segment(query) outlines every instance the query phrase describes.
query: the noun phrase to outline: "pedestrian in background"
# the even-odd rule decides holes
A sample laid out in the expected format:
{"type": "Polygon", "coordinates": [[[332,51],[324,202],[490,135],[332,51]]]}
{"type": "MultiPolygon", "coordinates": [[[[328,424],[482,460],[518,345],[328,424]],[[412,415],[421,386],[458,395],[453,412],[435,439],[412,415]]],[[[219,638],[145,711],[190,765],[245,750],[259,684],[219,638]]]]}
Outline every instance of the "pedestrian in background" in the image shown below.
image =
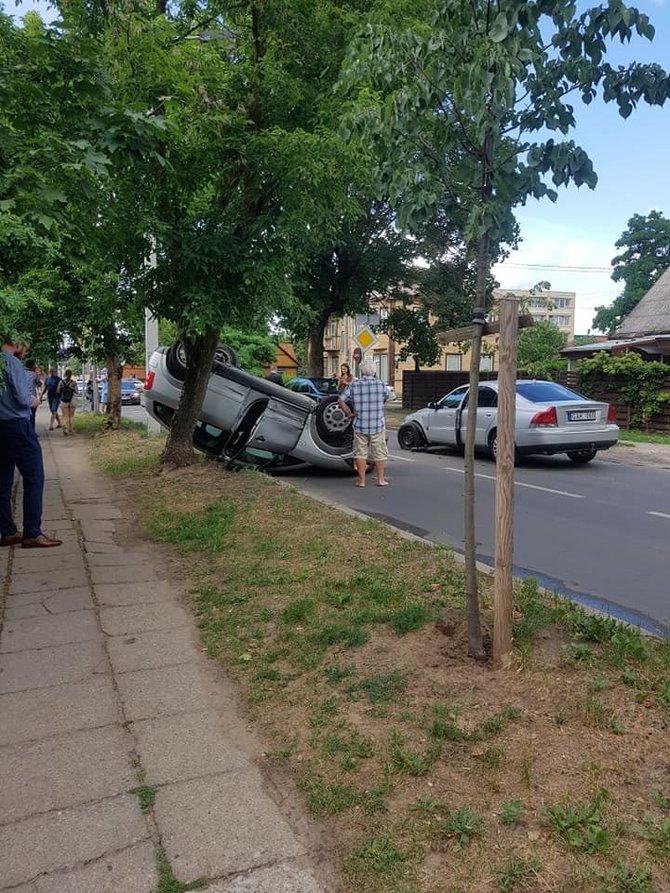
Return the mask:
{"type": "Polygon", "coordinates": [[[282,375],[279,373],[277,364],[271,364],[269,373],[265,377],[266,380],[273,382],[280,385],[283,385],[283,380],[282,375]]]}
{"type": "Polygon", "coordinates": [[[55,424],[56,428],[61,428],[61,422],[58,412],[60,404],[60,398],[58,390],[61,379],[55,367],[49,367],[49,374],[44,382],[41,397],[43,399],[46,393],[51,416],[49,430],[53,430],[55,424]]]}
{"type": "Polygon", "coordinates": [[[376,376],[374,362],[367,360],[360,365],[360,378],[351,382],[338,397],[338,404],[348,417],[353,418],[353,456],[358,478],[355,486],[365,488],[367,464],[369,460],[375,463],[378,487],[388,486],[385,476],[385,463],[388,457],[385,427],[384,404],[388,397],[387,387],[376,376]]]}
{"type": "Polygon", "coordinates": [[[2,343],[0,354],[0,546],[13,546],[21,543],[23,548],[41,548],[59,546],[62,541],[45,536],[41,529],[44,477],[41,446],[31,423],[31,409],[39,404],[39,398],[30,391],[24,368],[18,358],[26,350],[23,346],[14,342],[6,332],[0,339],[2,343]],[[11,501],[15,467],[23,478],[23,531],[19,533],[13,519],[11,501]]]}
{"type": "Polygon", "coordinates": [[[343,363],[340,368],[340,375],[338,381],[338,392],[343,392],[347,386],[353,382],[354,378],[351,372],[349,364],[343,363]]]}
{"type": "Polygon", "coordinates": [[[77,396],[78,392],[77,382],[73,377],[70,369],[66,369],[63,378],[58,385],[58,389],[63,415],[63,435],[73,435],[73,423],[76,407],[75,397],[77,396]]]}

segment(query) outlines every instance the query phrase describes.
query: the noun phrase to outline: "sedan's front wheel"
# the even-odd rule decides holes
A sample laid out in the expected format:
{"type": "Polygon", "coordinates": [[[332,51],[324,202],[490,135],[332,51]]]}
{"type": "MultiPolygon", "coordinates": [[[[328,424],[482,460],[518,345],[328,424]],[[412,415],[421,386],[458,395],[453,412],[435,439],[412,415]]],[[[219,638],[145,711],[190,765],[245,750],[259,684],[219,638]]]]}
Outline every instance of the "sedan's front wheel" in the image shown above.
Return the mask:
{"type": "Polygon", "coordinates": [[[423,440],[419,431],[415,424],[403,424],[398,430],[397,435],[398,443],[401,449],[408,450],[417,449],[423,445],[423,440]]]}
{"type": "Polygon", "coordinates": [[[597,454],[597,449],[583,449],[585,450],[572,451],[567,454],[571,461],[576,464],[586,464],[592,460],[597,454]]]}

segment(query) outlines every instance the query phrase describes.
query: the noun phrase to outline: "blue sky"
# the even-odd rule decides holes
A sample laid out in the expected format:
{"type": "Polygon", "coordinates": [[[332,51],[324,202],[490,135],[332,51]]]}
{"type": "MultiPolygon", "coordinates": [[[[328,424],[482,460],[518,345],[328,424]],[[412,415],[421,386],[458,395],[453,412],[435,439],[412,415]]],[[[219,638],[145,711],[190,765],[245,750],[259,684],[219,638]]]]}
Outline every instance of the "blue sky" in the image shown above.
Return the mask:
{"type": "MultiPolygon", "coordinates": [[[[576,100],[578,127],[568,136],[589,153],[599,178],[596,189],[570,187],[560,191],[558,202],[532,201],[517,211],[522,237],[519,249],[494,271],[503,288],[528,289],[541,280],[550,281],[552,289],[576,292],[576,333],[585,334],[590,330],[595,306],[608,304],[621,292],[621,286],[610,279],[611,260],[618,253],[614,244],[626,228],[628,219],[634,214],[646,214],[655,209],[670,218],[670,102],[662,109],[641,106],[626,120],[620,118],[614,105],[597,102],[582,108],[576,100]]],[[[638,37],[627,46],[615,45],[607,56],[616,65],[632,61],[657,62],[667,70],[670,66],[670,0],[637,0],[638,9],[648,14],[656,30],[653,43],[638,37]]],[[[38,9],[47,19],[53,16],[44,2],[19,3],[14,14],[21,15],[28,9],[38,9]]],[[[12,5],[5,3],[6,12],[13,12],[12,5]]]]}

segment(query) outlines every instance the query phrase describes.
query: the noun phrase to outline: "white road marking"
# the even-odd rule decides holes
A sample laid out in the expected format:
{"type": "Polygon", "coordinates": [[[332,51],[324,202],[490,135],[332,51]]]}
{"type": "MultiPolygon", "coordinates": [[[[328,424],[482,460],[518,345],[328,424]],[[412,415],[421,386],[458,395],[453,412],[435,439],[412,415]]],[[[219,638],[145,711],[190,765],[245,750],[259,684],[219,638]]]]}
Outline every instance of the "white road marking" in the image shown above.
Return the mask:
{"type": "Polygon", "coordinates": [[[394,460],[406,461],[410,462],[414,462],[416,460],[411,458],[407,457],[390,454],[389,454],[391,459],[394,460]]]}
{"type": "MultiPolygon", "coordinates": [[[[584,495],[567,492],[554,489],[517,481],[514,482],[516,486],[532,489],[572,498],[580,499],[585,497],[584,495]]],[[[480,473],[476,473],[475,477],[491,480],[495,482],[495,476],[480,473]]],[[[444,470],[452,471],[457,473],[464,474],[464,469],[445,466],[444,470]]]]}
{"type": "Polygon", "coordinates": [[[646,513],[653,516],[664,518],[667,519],[670,519],[670,514],[660,512],[650,511],[646,513]]]}

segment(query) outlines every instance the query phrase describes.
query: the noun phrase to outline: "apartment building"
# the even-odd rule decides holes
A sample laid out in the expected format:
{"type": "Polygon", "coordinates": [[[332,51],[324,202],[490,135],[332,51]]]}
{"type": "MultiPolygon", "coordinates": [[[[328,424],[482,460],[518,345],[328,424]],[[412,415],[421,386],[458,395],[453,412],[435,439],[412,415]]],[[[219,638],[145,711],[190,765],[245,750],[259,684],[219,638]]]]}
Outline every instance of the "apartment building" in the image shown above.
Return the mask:
{"type": "MultiPolygon", "coordinates": [[[[338,374],[341,363],[346,362],[355,369],[354,352],[357,345],[356,337],[366,328],[374,330],[396,305],[403,303],[399,300],[380,297],[371,303],[370,312],[341,318],[331,318],[326,328],[324,339],[324,375],[338,374]]],[[[494,293],[494,298],[512,294],[520,299],[520,312],[531,315],[535,322],[550,321],[564,333],[568,342],[574,338],[574,327],[576,294],[572,292],[552,291],[533,293],[527,290],[498,289],[494,293]]],[[[400,345],[384,333],[376,333],[374,342],[364,352],[365,356],[374,361],[379,379],[395,388],[398,394],[402,394],[402,377],[404,369],[414,369],[413,360],[399,361],[400,345]]],[[[443,348],[439,362],[434,366],[421,368],[451,371],[468,371],[470,367],[470,352],[467,344],[454,343],[443,348]]],[[[483,340],[480,367],[481,371],[496,371],[498,367],[498,340],[496,335],[483,340]]]]}

